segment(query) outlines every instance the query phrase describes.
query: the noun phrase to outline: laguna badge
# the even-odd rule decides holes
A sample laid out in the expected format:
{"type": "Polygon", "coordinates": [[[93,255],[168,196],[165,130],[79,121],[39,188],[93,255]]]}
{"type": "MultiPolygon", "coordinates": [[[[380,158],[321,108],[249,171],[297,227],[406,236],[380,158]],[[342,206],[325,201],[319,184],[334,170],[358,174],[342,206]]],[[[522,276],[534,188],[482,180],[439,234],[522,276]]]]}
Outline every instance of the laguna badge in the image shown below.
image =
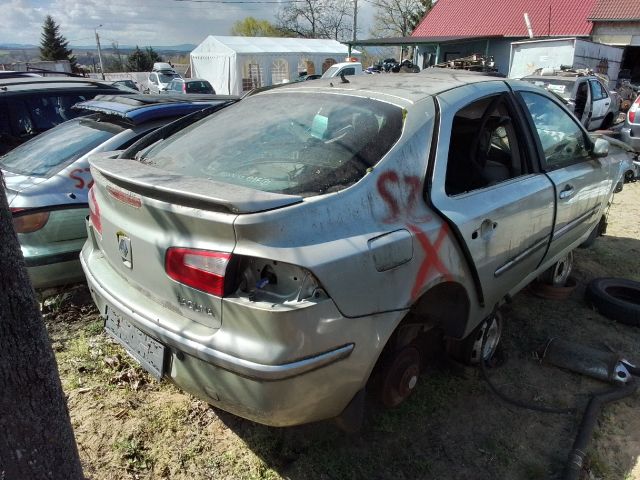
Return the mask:
{"type": "Polygon", "coordinates": [[[131,242],[129,237],[122,232],[118,232],[117,235],[118,248],[123,264],[127,267],[131,269],[132,267],[132,259],[131,242]]]}

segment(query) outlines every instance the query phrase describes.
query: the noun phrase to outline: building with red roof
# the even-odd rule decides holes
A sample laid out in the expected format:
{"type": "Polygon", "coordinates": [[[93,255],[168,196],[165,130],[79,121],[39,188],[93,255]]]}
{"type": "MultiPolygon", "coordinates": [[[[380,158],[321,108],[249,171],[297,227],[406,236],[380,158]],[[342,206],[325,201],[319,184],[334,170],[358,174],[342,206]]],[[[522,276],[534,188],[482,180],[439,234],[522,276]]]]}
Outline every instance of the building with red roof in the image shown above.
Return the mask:
{"type": "Polygon", "coordinates": [[[369,46],[414,46],[414,61],[422,68],[435,64],[477,53],[493,56],[499,71],[504,74],[508,73],[510,57],[511,42],[527,39],[531,36],[540,39],[563,38],[582,38],[625,48],[622,68],[633,70],[635,64],[640,76],[640,0],[438,0],[416,27],[410,37],[374,39],[347,43],[352,45],[369,46]],[[531,32],[525,20],[525,13],[530,21],[531,32]]]}

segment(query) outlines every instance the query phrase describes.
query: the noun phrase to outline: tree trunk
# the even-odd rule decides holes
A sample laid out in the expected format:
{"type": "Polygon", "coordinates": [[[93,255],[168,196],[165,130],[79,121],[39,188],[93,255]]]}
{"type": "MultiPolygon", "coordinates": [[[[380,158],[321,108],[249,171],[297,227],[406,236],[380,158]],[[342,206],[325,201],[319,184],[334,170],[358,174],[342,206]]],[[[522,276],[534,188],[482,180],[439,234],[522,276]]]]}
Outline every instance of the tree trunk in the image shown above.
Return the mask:
{"type": "Polygon", "coordinates": [[[7,203],[2,175],[0,171],[0,480],[57,479],[73,480],[84,478],[53,351],[28,276],[7,203]]]}

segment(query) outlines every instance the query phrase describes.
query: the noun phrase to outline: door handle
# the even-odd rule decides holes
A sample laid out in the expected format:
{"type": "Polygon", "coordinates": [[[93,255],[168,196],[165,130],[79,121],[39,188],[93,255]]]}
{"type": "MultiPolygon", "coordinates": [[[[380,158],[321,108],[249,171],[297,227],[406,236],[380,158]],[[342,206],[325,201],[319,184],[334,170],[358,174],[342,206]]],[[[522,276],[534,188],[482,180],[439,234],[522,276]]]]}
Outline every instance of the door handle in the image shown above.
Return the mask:
{"type": "Polygon", "coordinates": [[[560,192],[559,197],[561,199],[566,199],[572,196],[574,192],[573,186],[571,185],[566,185],[564,189],[560,192]]]}
{"type": "Polygon", "coordinates": [[[485,219],[481,224],[479,228],[472,232],[472,239],[477,239],[478,237],[487,238],[490,236],[497,227],[498,223],[489,219],[485,219]]]}

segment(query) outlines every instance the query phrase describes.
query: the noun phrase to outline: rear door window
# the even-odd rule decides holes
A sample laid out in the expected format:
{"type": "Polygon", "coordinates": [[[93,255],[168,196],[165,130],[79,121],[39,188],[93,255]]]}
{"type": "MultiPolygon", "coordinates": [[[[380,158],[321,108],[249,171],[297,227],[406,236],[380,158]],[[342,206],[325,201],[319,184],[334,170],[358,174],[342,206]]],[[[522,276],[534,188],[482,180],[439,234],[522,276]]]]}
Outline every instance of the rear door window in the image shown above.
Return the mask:
{"type": "Polygon", "coordinates": [[[602,84],[596,80],[590,80],[589,82],[591,87],[591,91],[594,102],[595,101],[603,99],[608,98],[608,94],[602,84]]]}
{"type": "Polygon", "coordinates": [[[376,165],[398,139],[402,130],[402,108],[374,100],[341,95],[288,93],[274,92],[250,97],[190,126],[151,148],[142,159],[144,163],[188,176],[201,177],[270,192],[311,196],[339,190],[348,187],[364,176],[368,169],[376,165]]]}

